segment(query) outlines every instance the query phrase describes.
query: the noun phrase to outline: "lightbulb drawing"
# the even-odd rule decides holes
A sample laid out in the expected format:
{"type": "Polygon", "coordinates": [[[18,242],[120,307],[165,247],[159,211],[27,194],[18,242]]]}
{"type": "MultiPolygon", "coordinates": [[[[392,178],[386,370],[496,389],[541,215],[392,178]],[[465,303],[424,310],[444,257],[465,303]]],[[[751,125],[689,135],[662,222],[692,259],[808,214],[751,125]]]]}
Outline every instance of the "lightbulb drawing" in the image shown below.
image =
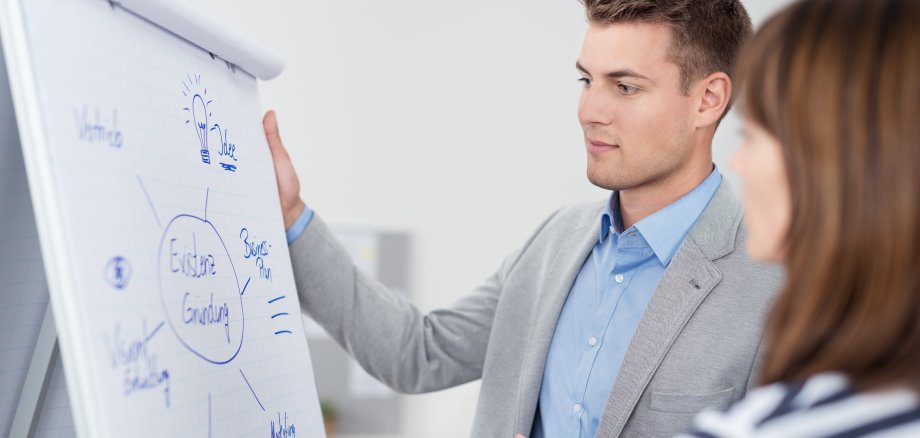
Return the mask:
{"type": "Polygon", "coordinates": [[[182,93],[186,98],[192,93],[192,101],[190,107],[182,108],[187,114],[186,124],[192,124],[197,134],[199,141],[201,159],[203,163],[207,164],[211,163],[208,143],[209,119],[212,115],[208,107],[213,100],[207,100],[207,88],[201,86],[200,75],[196,75],[194,79],[188,74],[189,83],[182,82],[186,89],[182,93]]]}

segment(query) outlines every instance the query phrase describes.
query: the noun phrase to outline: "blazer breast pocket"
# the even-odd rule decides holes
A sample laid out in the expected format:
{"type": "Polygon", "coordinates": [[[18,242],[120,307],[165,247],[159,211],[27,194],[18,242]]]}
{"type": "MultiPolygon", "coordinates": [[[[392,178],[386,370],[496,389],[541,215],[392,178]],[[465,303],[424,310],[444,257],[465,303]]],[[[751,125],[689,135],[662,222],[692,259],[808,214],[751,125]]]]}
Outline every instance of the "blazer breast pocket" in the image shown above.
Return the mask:
{"type": "Polygon", "coordinates": [[[695,414],[704,410],[712,408],[717,409],[727,407],[730,402],[734,390],[733,386],[719,391],[696,394],[661,392],[652,391],[650,395],[650,410],[658,412],[684,414],[695,414]]]}

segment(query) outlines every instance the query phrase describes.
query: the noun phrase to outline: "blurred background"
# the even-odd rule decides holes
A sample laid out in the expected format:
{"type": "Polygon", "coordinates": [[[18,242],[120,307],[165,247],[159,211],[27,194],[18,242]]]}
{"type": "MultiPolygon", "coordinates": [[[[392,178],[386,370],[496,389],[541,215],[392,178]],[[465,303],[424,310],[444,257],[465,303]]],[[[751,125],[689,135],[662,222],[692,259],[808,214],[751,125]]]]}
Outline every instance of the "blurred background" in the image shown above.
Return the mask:
{"type": "MultiPolygon", "coordinates": [[[[224,0],[188,0],[195,5],[282,54],[288,64],[279,78],[261,84],[262,105],[277,110],[282,135],[302,181],[304,200],[336,229],[363,268],[406,295],[424,312],[451,304],[493,273],[505,256],[517,248],[545,217],[563,205],[603,199],[607,194],[586,181],[585,154],[575,110],[581,86],[574,66],[586,24],[583,8],[576,0],[469,0],[462,2],[398,0],[228,2],[224,0]]],[[[336,437],[469,437],[479,386],[478,382],[428,395],[400,396],[374,384],[317,328],[308,328],[318,388],[327,405],[337,413],[336,437]]],[[[728,157],[739,142],[739,121],[733,114],[721,125],[714,144],[715,161],[738,190],[738,180],[728,167],[728,157]]],[[[756,25],[790,0],[751,0],[745,2],[756,25]]]]}

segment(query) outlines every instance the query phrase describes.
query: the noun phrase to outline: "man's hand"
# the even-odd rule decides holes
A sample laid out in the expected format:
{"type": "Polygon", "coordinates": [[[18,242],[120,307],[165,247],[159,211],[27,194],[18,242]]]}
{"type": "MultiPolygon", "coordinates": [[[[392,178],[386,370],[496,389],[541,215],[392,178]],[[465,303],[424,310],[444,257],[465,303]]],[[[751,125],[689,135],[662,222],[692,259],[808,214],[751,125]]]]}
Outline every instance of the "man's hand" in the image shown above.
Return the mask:
{"type": "Polygon", "coordinates": [[[268,110],[263,119],[263,126],[271,153],[277,180],[285,229],[289,229],[303,212],[305,205],[300,196],[300,183],[289,156],[282,143],[274,110],[268,110]]]}

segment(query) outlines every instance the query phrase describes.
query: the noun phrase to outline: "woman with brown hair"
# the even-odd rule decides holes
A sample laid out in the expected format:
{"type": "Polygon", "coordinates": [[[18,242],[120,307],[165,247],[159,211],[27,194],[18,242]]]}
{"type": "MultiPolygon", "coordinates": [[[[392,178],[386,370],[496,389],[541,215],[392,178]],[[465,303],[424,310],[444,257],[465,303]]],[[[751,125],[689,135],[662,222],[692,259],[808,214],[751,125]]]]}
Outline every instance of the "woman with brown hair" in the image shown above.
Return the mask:
{"type": "Polygon", "coordinates": [[[748,45],[739,64],[746,139],[731,163],[743,177],[749,252],[756,260],[777,262],[787,267],[786,285],[773,308],[766,332],[767,354],[761,387],[725,412],[706,412],[696,418],[694,436],[846,437],[857,436],[920,436],[920,179],[920,0],[808,0],[795,3],[768,21],[748,45]]]}

